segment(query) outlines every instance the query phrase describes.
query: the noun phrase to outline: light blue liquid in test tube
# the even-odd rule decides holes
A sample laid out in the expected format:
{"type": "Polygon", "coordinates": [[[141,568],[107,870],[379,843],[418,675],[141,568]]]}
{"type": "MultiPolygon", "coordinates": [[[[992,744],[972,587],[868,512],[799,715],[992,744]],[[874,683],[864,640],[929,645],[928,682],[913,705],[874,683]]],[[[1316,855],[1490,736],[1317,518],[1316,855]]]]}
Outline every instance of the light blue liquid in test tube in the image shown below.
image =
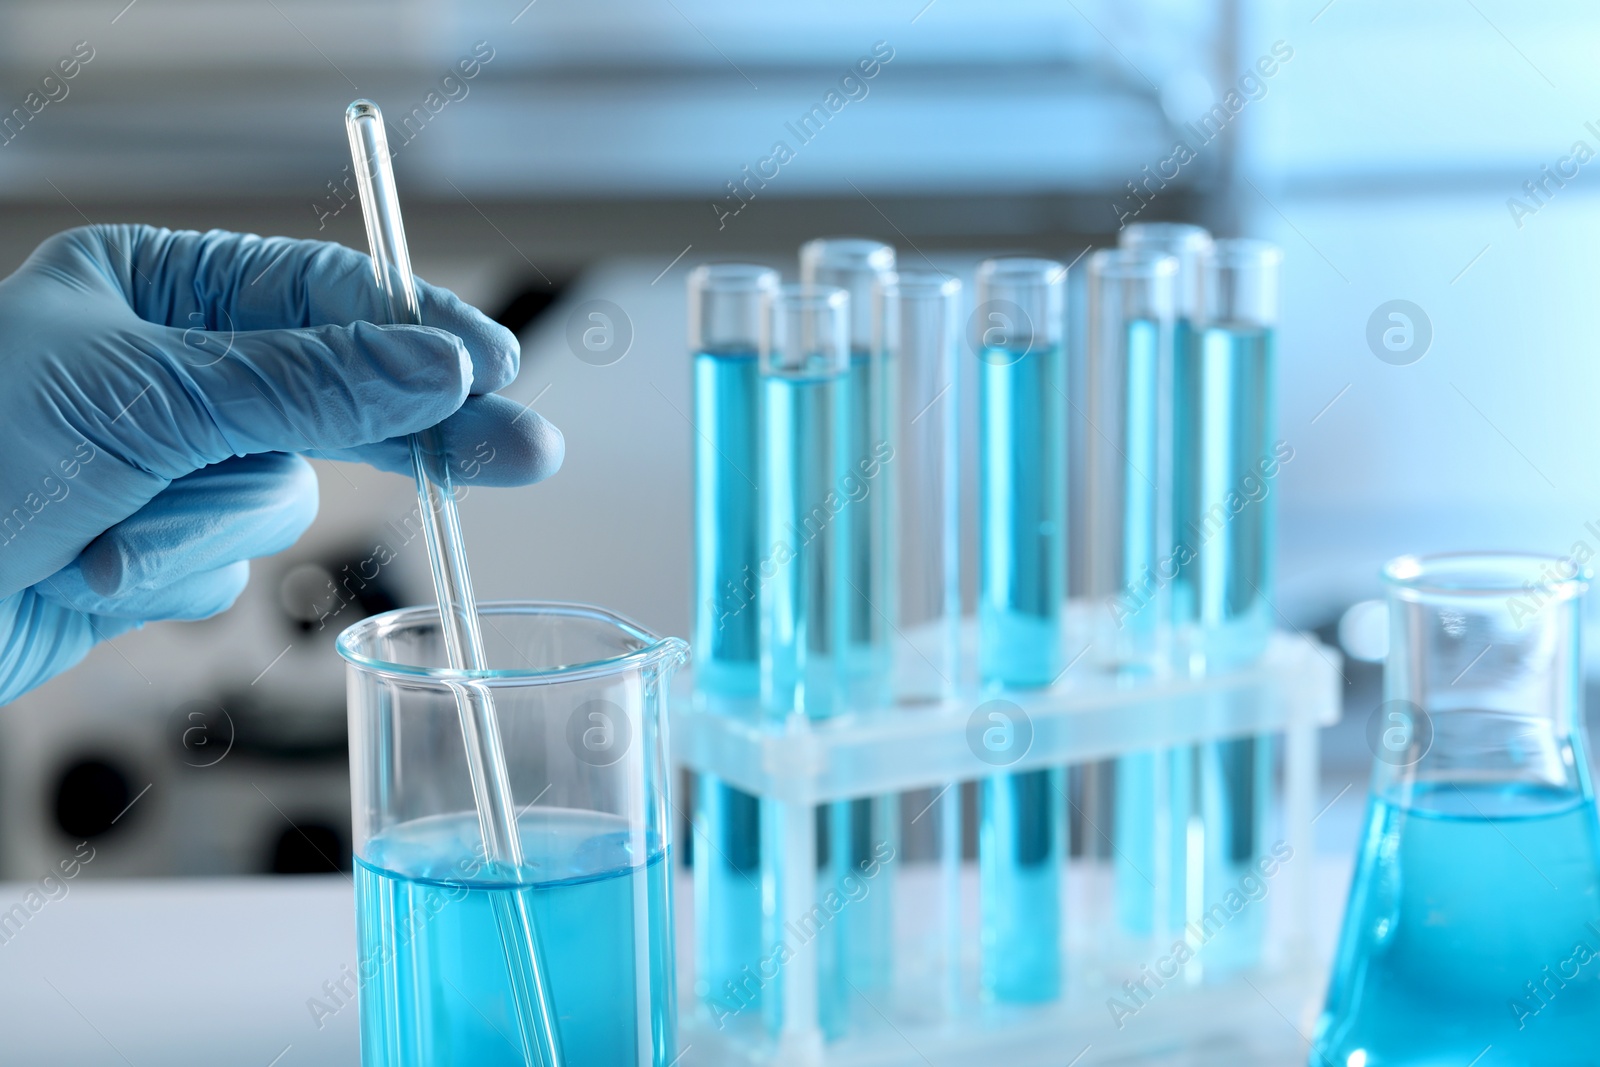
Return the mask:
{"type": "MultiPolygon", "coordinates": [[[[830,501],[839,502],[846,469],[849,297],[843,290],[816,286],[787,286],[766,301],[768,317],[761,353],[763,437],[761,541],[773,551],[772,577],[762,585],[761,704],[770,717],[826,719],[845,710],[845,653],[848,607],[844,594],[846,529],[830,501]]],[[[823,1034],[831,1039],[844,1033],[850,993],[839,972],[837,939],[830,930],[801,950],[816,952],[818,1016],[823,1034]]],[[[818,863],[826,873],[833,867],[831,839],[839,833],[848,838],[851,828],[824,809],[818,815],[818,863]]],[[[780,973],[763,994],[766,1020],[774,1030],[784,1024],[782,998],[786,976],[780,973]]],[[[798,917],[801,909],[778,893],[776,917],[765,938],[771,944],[788,939],[787,921],[798,917]]],[[[781,872],[765,872],[774,886],[786,882],[781,872]]],[[[778,816],[769,804],[762,821],[775,824],[778,816]]],[[[819,877],[818,893],[828,890],[828,874],[819,877]]]]}
{"type": "MultiPolygon", "coordinates": [[[[1274,336],[1277,317],[1279,250],[1266,242],[1230,239],[1216,242],[1201,258],[1203,315],[1180,334],[1174,370],[1174,545],[1179,557],[1172,589],[1177,667],[1192,674],[1215,674],[1250,666],[1264,654],[1273,627],[1273,560],[1278,472],[1284,457],[1273,437],[1274,336]]],[[[1204,856],[1204,874],[1186,904],[1189,921],[1215,904],[1265,850],[1272,784],[1273,745],[1269,737],[1243,737],[1202,745],[1195,756],[1196,798],[1190,826],[1201,843],[1190,848],[1190,862],[1204,856]]],[[[1231,924],[1197,961],[1206,974],[1226,973],[1257,961],[1262,945],[1264,910],[1256,909],[1247,922],[1231,924]]]]}
{"type": "MultiPolygon", "coordinates": [[[[1175,377],[1177,467],[1174,538],[1192,549],[1193,559],[1180,565],[1173,589],[1180,652],[1192,672],[1215,673],[1248,666],[1263,655],[1274,623],[1273,582],[1278,473],[1284,456],[1274,439],[1273,392],[1280,250],[1264,241],[1221,240],[1203,260],[1206,315],[1177,361],[1175,377]]],[[[1207,835],[1205,889],[1197,908],[1206,909],[1266,851],[1274,753],[1271,737],[1239,738],[1212,743],[1200,754],[1200,819],[1207,835]]],[[[1265,910],[1253,908],[1248,922],[1231,924],[1198,961],[1210,976],[1256,963],[1263,943],[1265,910]]]]}
{"type": "MultiPolygon", "coordinates": [[[[1147,678],[1164,670],[1170,621],[1168,596],[1172,562],[1163,558],[1170,521],[1170,393],[1174,320],[1179,260],[1163,250],[1123,248],[1098,251],[1088,258],[1088,310],[1084,410],[1090,430],[1085,436],[1083,511],[1074,515],[1074,535],[1085,539],[1083,569],[1074,596],[1090,603],[1091,643],[1087,654],[1096,667],[1125,679],[1147,678]]],[[[1136,753],[1116,760],[1114,776],[1113,855],[1118,923],[1125,931],[1144,936],[1182,927],[1188,804],[1193,788],[1190,749],[1136,753]]]]}
{"type": "MultiPolygon", "coordinates": [[[[693,357],[695,495],[693,641],[697,698],[707,710],[730,715],[751,714],[760,691],[760,566],[766,554],[760,532],[761,382],[758,353],[762,301],[780,285],[776,271],[750,264],[726,263],[699,266],[689,276],[689,346],[693,357]]],[[[696,993],[717,1018],[744,1017],[750,1026],[759,1023],[763,984],[752,978],[770,951],[763,941],[761,871],[760,800],[710,775],[701,775],[695,792],[696,993]]]]}
{"type": "MultiPolygon", "coordinates": [[[[891,638],[896,606],[890,550],[893,470],[885,470],[882,458],[892,446],[891,403],[894,356],[883,342],[882,308],[873,292],[894,274],[896,259],[894,248],[867,238],[837,237],[809,240],[799,251],[801,285],[843,289],[848,295],[849,367],[840,442],[845,481],[833,487],[850,502],[837,517],[844,545],[841,572],[845,619],[843,654],[844,691],[852,705],[864,710],[887,703],[891,696],[891,638]]],[[[873,890],[838,916],[833,929],[841,983],[873,1001],[889,989],[893,932],[893,870],[876,865],[873,890]]],[[[835,888],[875,863],[875,854],[899,852],[899,797],[892,795],[843,801],[830,805],[821,827],[828,859],[824,887],[835,888]]]]}
{"type": "Polygon", "coordinates": [[[1249,665],[1262,655],[1272,628],[1272,557],[1276,492],[1274,479],[1281,464],[1272,436],[1272,387],[1275,331],[1270,323],[1234,319],[1203,324],[1178,357],[1175,381],[1179,403],[1175,423],[1178,464],[1175,537],[1193,554],[1187,563],[1180,561],[1173,592],[1180,628],[1180,649],[1193,672],[1216,673],[1249,665]]]}
{"type": "MultiPolygon", "coordinates": [[[[1054,261],[1035,259],[995,259],[980,264],[973,326],[979,361],[979,608],[980,673],[985,686],[999,689],[1048,687],[1061,672],[1066,530],[1064,302],[1065,267],[1054,261]]],[[[1010,1003],[1054,1000],[1061,992],[1062,877],[1065,859],[1064,768],[996,774],[979,782],[979,820],[981,983],[985,998],[1010,1003]]]]}

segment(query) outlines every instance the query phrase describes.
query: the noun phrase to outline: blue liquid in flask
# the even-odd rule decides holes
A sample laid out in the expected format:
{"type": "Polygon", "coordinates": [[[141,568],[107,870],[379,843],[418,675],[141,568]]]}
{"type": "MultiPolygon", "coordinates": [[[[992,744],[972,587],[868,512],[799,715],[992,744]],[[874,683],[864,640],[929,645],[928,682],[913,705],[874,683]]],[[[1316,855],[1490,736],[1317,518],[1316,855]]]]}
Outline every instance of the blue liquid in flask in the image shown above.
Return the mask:
{"type": "Polygon", "coordinates": [[[677,1056],[668,853],[665,847],[644,844],[619,816],[557,809],[534,810],[519,819],[527,880],[517,883],[491,880],[480,864],[481,840],[474,813],[430,817],[392,827],[373,839],[366,857],[357,859],[355,875],[360,968],[361,1041],[364,1067],[524,1067],[512,988],[508,980],[493,897],[521,893],[531,907],[558,1025],[560,1047],[567,1064],[648,1064],[665,1067],[677,1056]]]}
{"type": "MultiPolygon", "coordinates": [[[[694,357],[695,421],[695,656],[697,689],[711,710],[736,714],[759,693],[760,567],[764,554],[760,538],[760,374],[755,351],[701,352],[694,357]]],[[[760,800],[710,775],[701,775],[696,790],[694,874],[697,918],[697,995],[721,1013],[738,1010],[761,997],[761,989],[746,981],[745,971],[764,958],[762,941],[760,800]]]]}
{"type": "Polygon", "coordinates": [[[1314,1067],[1416,1067],[1473,1063],[1475,1067],[1570,1067],[1600,1063],[1600,835],[1594,802],[1576,791],[1531,783],[1418,784],[1407,801],[1375,795],[1369,802],[1366,834],[1358,860],[1328,997],[1308,1061],[1314,1067]]]}
{"type": "MultiPolygon", "coordinates": [[[[1065,590],[1065,381],[1062,349],[1054,347],[1025,353],[990,348],[981,355],[979,369],[980,669],[984,683],[1008,689],[1049,686],[1061,671],[1062,606],[1065,590]]],[[[980,783],[979,850],[983,994],[994,1001],[1033,1002],[1055,999],[1060,993],[1061,882],[1064,859],[1064,792],[1060,769],[994,774],[980,783]]]]}

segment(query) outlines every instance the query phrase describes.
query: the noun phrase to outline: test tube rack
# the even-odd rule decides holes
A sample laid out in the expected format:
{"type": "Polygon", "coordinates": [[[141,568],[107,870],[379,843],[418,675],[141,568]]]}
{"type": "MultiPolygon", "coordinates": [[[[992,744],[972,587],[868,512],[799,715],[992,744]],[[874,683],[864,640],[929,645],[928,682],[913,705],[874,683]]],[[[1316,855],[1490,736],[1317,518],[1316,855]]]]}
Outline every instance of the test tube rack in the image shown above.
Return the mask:
{"type": "MultiPolygon", "coordinates": [[[[1066,873],[1063,991],[1059,999],[1038,1005],[984,1003],[978,994],[977,877],[958,849],[924,870],[908,865],[894,872],[895,958],[893,987],[869,1007],[875,1023],[825,1041],[818,1021],[817,954],[804,944],[782,962],[782,1022],[778,1029],[720,1022],[693,996],[692,929],[679,929],[683,1067],[952,1067],[985,1061],[1025,1067],[1085,1067],[1209,1045],[1228,1062],[1227,1044],[1263,1027],[1284,1028],[1317,990],[1324,970],[1313,941],[1313,823],[1318,781],[1318,730],[1338,720],[1342,682],[1339,654],[1308,635],[1276,632],[1259,662],[1233,673],[1200,677],[1172,675],[1133,682],[1079,665],[1047,689],[993,693],[964,680],[940,703],[861,710],[820,722],[762,722],[759,717],[711,713],[693,699],[690,676],[672,701],[671,752],[679,767],[715,776],[773,806],[763,820],[762,855],[774,858],[786,912],[806,913],[818,894],[815,807],[833,801],[948,787],[994,774],[1090,764],[1124,755],[1242,737],[1274,736],[1280,753],[1271,840],[1292,852],[1264,888],[1269,930],[1257,965],[1215,980],[1161,965],[1183,930],[1138,939],[1117,933],[1106,862],[1073,858],[1066,873]],[[1024,755],[1000,769],[977,757],[970,740],[974,710],[1000,695],[1024,712],[1033,735],[1024,755]]],[[[962,663],[974,662],[977,626],[969,617],[961,627],[962,663]]],[[[1084,609],[1074,603],[1065,642],[1082,646],[1084,609]]],[[[921,656],[915,633],[897,651],[897,657],[921,656]]]]}

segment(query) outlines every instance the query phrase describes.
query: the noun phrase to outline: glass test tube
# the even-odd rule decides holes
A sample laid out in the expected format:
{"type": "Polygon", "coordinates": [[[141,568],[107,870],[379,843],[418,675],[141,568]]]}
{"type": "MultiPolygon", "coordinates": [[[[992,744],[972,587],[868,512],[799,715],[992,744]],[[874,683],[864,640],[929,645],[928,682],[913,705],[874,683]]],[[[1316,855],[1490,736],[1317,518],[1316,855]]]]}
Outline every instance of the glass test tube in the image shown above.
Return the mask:
{"type": "MultiPolygon", "coordinates": [[[[881,280],[875,290],[880,339],[874,347],[889,352],[894,373],[892,411],[894,446],[884,474],[885,488],[891,488],[896,628],[893,659],[895,700],[900,707],[934,707],[954,693],[958,676],[960,621],[957,419],[959,412],[956,355],[959,342],[960,281],[931,271],[902,271],[881,280]]],[[[889,910],[887,895],[875,920],[889,930],[898,919],[902,931],[894,943],[918,946],[919,957],[905,961],[905,973],[933,984],[917,988],[953,1011],[959,996],[961,832],[961,789],[949,785],[905,794],[902,863],[933,861],[941,897],[935,912],[912,908],[889,910]]]]}
{"type": "Polygon", "coordinates": [[[1074,593],[1091,600],[1091,655],[1100,666],[1119,672],[1154,673],[1161,664],[1167,619],[1162,552],[1168,509],[1160,489],[1170,476],[1161,444],[1169,374],[1177,260],[1170,255],[1131,249],[1110,249],[1093,252],[1088,261],[1089,312],[1085,412],[1094,431],[1085,438],[1086,513],[1074,517],[1073,530],[1086,538],[1084,588],[1074,593]]]}
{"type": "MultiPolygon", "coordinates": [[[[1116,907],[1120,927],[1137,936],[1149,936],[1180,928],[1205,907],[1205,824],[1201,816],[1202,768],[1208,765],[1209,746],[1186,746],[1173,749],[1133,754],[1114,761],[1112,814],[1116,907]]],[[[1121,233],[1120,246],[1131,253],[1167,254],[1176,260],[1172,369],[1180,362],[1192,364],[1205,313],[1203,264],[1213,248],[1212,236],[1201,226],[1171,222],[1129,224],[1121,233]]],[[[1172,624],[1171,595],[1180,553],[1174,543],[1172,465],[1160,483],[1166,515],[1160,534],[1156,596],[1166,598],[1160,605],[1163,624],[1172,624]]],[[[1172,393],[1172,371],[1170,367],[1160,421],[1163,431],[1158,447],[1164,463],[1175,464],[1172,426],[1177,402],[1172,393]]]]}
{"type": "MultiPolygon", "coordinates": [[[[844,686],[852,707],[863,708],[886,704],[891,696],[891,645],[895,609],[894,576],[891,562],[892,478],[883,476],[884,456],[893,454],[891,402],[894,375],[874,291],[895,270],[896,256],[893,247],[867,238],[835,237],[808,240],[799,251],[801,285],[839,288],[849,293],[849,366],[841,448],[848,481],[841,487],[849,502],[837,519],[843,531],[842,596],[845,605],[844,686]]],[[[874,863],[874,851],[900,852],[898,797],[889,796],[842,801],[827,807],[818,851],[825,855],[833,883],[874,863]]],[[[878,873],[872,893],[840,918],[836,933],[842,980],[869,996],[888,989],[891,963],[891,868],[878,873]]]]}
{"type": "MultiPolygon", "coordinates": [[[[725,714],[745,714],[759,693],[760,569],[765,553],[760,535],[760,382],[758,352],[763,299],[779,289],[778,273],[753,264],[724,263],[698,266],[688,277],[689,346],[694,366],[694,561],[693,642],[697,699],[706,709],[725,714]]],[[[749,978],[764,959],[759,800],[711,775],[702,775],[696,786],[694,820],[697,837],[694,871],[697,923],[696,994],[715,1018],[724,1021],[760,1004],[762,986],[749,978]]],[[[751,1025],[760,1018],[759,1011],[749,1011],[751,1025]]]]}
{"type": "MultiPolygon", "coordinates": [[[[788,285],[766,298],[760,353],[764,442],[761,541],[773,549],[773,561],[762,571],[761,699],[768,716],[825,719],[843,711],[843,671],[847,608],[843,572],[846,531],[843,523],[847,402],[849,295],[842,289],[788,285]]],[[[803,1031],[813,1015],[828,1038],[842,1034],[850,990],[839,978],[838,937],[821,935],[809,943],[817,983],[812,989],[797,988],[791,977],[807,973],[789,968],[776,979],[777,995],[765,1000],[769,1027],[803,1031]]],[[[788,942],[786,922],[805,914],[817,889],[817,870],[793,870],[778,852],[780,840],[791,844],[822,820],[783,803],[762,804],[763,840],[770,843],[763,875],[775,904],[764,942],[788,942]]],[[[812,851],[825,884],[833,868],[823,835],[818,834],[812,851]]],[[[790,847],[790,859],[807,851],[790,847]]]]}
{"type": "MultiPolygon", "coordinates": [[[[1202,261],[1205,314],[1193,346],[1176,360],[1174,381],[1176,454],[1174,542],[1180,558],[1172,593],[1179,664],[1193,673],[1214,673],[1247,666],[1262,656],[1271,633],[1276,494],[1273,482],[1286,455],[1274,441],[1273,392],[1280,250],[1268,242],[1228,238],[1217,242],[1202,261]]],[[[1273,751],[1270,737],[1246,737],[1204,745],[1198,774],[1199,824],[1207,838],[1194,852],[1204,856],[1202,909],[1247,872],[1266,844],[1262,839],[1270,809],[1273,751]]],[[[1248,922],[1234,922],[1197,963],[1210,975],[1232,971],[1256,961],[1264,935],[1265,910],[1251,909],[1248,922]]]]}
{"type": "MultiPolygon", "coordinates": [[[[1065,586],[1065,453],[1064,266],[1048,259],[990,259],[978,267],[974,347],[979,357],[979,669],[986,688],[1049,687],[1063,670],[1062,621],[1065,586]]],[[[984,997],[996,1001],[1029,1002],[1056,999],[1061,989],[1061,883],[1065,836],[1064,770],[1054,768],[992,775],[979,785],[979,828],[981,980],[984,997]]]]}
{"type": "MultiPolygon", "coordinates": [[[[844,443],[846,463],[854,470],[870,464],[891,443],[891,353],[882,345],[881,305],[873,299],[874,288],[893,273],[896,259],[893,247],[864,238],[821,238],[807,242],[800,250],[801,285],[845,289],[850,299],[849,332],[850,356],[844,443]]],[[[892,577],[889,557],[891,512],[889,493],[871,493],[852,503],[845,514],[847,602],[846,663],[855,699],[883,701],[887,697],[892,604],[892,577]]]]}
{"type": "Polygon", "coordinates": [[[1181,666],[1196,674],[1247,666],[1262,654],[1272,627],[1272,546],[1275,506],[1271,483],[1283,458],[1273,440],[1273,387],[1280,251],[1266,241],[1222,240],[1202,260],[1205,315],[1192,344],[1180,353],[1175,365],[1175,541],[1186,549],[1172,591],[1181,666]]]}
{"type": "MultiPolygon", "coordinates": [[[[1086,539],[1083,582],[1073,595],[1089,601],[1091,648],[1098,666],[1125,676],[1153,674],[1162,668],[1170,623],[1166,600],[1173,562],[1163,548],[1168,542],[1170,472],[1167,446],[1173,316],[1178,260],[1170,255],[1137,247],[1098,251],[1088,258],[1088,327],[1084,408],[1091,431],[1085,439],[1083,511],[1074,515],[1073,533],[1086,539]]],[[[1185,852],[1192,786],[1190,749],[1176,751],[1136,753],[1116,760],[1114,773],[1113,864],[1119,925],[1141,937],[1183,926],[1185,852]]]]}

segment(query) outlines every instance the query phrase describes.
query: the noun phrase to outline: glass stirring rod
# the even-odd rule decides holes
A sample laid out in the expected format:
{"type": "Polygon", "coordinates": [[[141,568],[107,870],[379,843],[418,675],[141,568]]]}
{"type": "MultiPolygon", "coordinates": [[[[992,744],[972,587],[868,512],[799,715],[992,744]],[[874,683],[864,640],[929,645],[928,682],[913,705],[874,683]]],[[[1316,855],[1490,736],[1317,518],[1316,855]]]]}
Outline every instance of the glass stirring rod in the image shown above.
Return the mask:
{"type": "MultiPolygon", "coordinates": [[[[409,440],[426,543],[450,667],[456,670],[484,670],[487,665],[441,430],[435,427],[413,434],[409,440]]],[[[357,99],[346,110],[346,125],[376,280],[386,300],[389,324],[423,324],[393,177],[383,117],[376,103],[357,99]]],[[[487,863],[509,881],[520,880],[523,857],[509,778],[490,691],[485,684],[468,684],[454,687],[487,863]]],[[[523,1038],[523,1056],[529,1067],[559,1067],[554,1017],[542,969],[529,901],[523,891],[492,893],[523,1038]]]]}

